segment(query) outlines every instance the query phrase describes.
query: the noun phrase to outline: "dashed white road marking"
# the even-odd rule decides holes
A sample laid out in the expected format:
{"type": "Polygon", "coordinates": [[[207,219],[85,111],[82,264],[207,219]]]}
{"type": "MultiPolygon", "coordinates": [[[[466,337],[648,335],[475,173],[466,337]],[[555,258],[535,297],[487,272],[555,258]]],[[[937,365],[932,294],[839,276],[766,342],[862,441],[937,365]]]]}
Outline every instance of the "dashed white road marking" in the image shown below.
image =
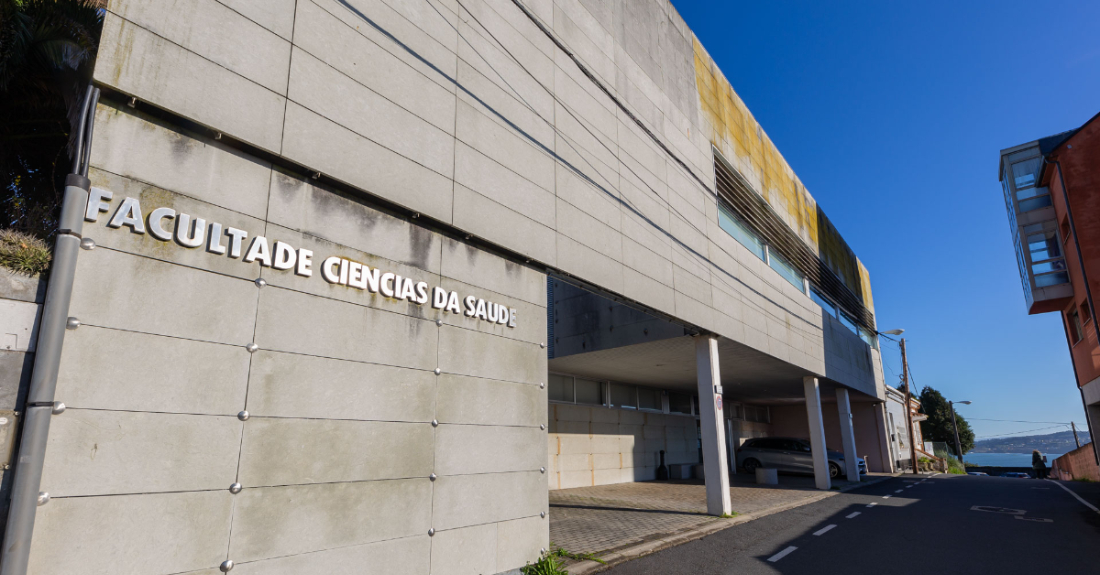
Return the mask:
{"type": "Polygon", "coordinates": [[[871,508],[877,505],[879,503],[875,502],[872,502],[867,505],[868,508],[871,508]]]}
{"type": "Polygon", "coordinates": [[[1061,488],[1071,495],[1084,505],[1096,513],[1100,513],[1100,509],[1099,509],[1090,503],[1086,501],[1077,494],[1071,490],[1060,483],[1049,479],[1046,480],[1053,483],[1061,488]]]}
{"type": "Polygon", "coordinates": [[[1044,518],[1027,518],[1021,515],[1016,515],[1015,518],[1019,520],[1023,520],[1028,521],[1046,523],[1053,523],[1053,520],[1044,518]]]}
{"type": "Polygon", "coordinates": [[[836,527],[836,525],[835,524],[831,524],[813,533],[814,536],[820,536],[836,527]]]}
{"type": "Polygon", "coordinates": [[[891,495],[885,495],[881,498],[886,499],[890,498],[893,496],[891,495]]]}
{"type": "Polygon", "coordinates": [[[895,493],[901,493],[904,491],[901,489],[897,489],[899,490],[895,490],[895,493]]]}
{"type": "Polygon", "coordinates": [[[847,519],[851,519],[856,517],[860,515],[862,513],[857,511],[846,516],[847,519]]]}
{"type": "Polygon", "coordinates": [[[790,546],[769,558],[767,561],[772,562],[776,562],[780,560],[797,549],[798,548],[794,546],[790,546]]]}
{"type": "Polygon", "coordinates": [[[914,485],[907,485],[905,488],[907,489],[912,487],[914,485]]]}

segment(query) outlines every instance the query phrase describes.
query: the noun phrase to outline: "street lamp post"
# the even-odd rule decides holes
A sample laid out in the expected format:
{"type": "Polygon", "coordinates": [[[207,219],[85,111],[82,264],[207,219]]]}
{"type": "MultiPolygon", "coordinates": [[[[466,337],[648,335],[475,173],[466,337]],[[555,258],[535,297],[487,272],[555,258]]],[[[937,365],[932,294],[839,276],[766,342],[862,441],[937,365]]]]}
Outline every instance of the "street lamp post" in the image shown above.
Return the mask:
{"type": "MultiPolygon", "coordinates": [[[[953,407],[954,403],[955,402],[949,401],[949,406],[951,413],[956,449],[956,453],[961,464],[963,454],[961,448],[955,411],[953,407]]],[[[966,405],[972,404],[970,401],[960,401],[959,404],[966,405]]]]}

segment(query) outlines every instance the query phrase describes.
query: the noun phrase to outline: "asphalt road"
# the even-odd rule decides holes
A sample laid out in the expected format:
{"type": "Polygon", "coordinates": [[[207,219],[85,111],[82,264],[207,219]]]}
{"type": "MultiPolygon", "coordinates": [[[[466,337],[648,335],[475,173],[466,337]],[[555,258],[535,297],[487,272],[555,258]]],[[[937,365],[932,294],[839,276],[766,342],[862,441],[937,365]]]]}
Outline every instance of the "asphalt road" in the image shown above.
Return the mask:
{"type": "Polygon", "coordinates": [[[615,566],[604,573],[615,575],[720,574],[946,574],[951,573],[984,574],[1100,574],[1100,514],[1063,489],[1063,485],[1100,509],[1100,485],[992,477],[940,476],[900,477],[727,529],[704,538],[615,566]]]}

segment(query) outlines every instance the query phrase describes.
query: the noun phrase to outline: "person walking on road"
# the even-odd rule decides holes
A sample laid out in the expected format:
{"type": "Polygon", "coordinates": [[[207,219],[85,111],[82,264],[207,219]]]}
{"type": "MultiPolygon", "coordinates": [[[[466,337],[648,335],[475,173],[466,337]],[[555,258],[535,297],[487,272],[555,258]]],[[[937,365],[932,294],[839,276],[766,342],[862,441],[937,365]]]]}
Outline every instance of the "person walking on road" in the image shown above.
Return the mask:
{"type": "Polygon", "coordinates": [[[1046,479],[1047,469],[1044,456],[1037,450],[1033,450],[1032,459],[1032,466],[1035,471],[1037,479],[1046,479]]]}

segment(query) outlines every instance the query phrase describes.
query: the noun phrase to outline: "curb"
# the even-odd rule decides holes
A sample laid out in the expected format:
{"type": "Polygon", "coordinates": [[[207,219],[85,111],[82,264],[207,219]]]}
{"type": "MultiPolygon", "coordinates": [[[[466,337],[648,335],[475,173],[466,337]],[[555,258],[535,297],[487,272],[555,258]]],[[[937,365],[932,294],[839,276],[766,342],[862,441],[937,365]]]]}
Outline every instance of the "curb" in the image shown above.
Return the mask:
{"type": "Polygon", "coordinates": [[[752,513],[748,513],[729,519],[718,519],[689,530],[641,543],[602,555],[598,558],[605,563],[588,560],[565,566],[570,575],[590,575],[628,561],[701,538],[725,529],[778,513],[813,503],[853,490],[883,482],[904,475],[900,472],[887,476],[882,476],[855,484],[836,490],[825,492],[799,500],[752,513]]]}

